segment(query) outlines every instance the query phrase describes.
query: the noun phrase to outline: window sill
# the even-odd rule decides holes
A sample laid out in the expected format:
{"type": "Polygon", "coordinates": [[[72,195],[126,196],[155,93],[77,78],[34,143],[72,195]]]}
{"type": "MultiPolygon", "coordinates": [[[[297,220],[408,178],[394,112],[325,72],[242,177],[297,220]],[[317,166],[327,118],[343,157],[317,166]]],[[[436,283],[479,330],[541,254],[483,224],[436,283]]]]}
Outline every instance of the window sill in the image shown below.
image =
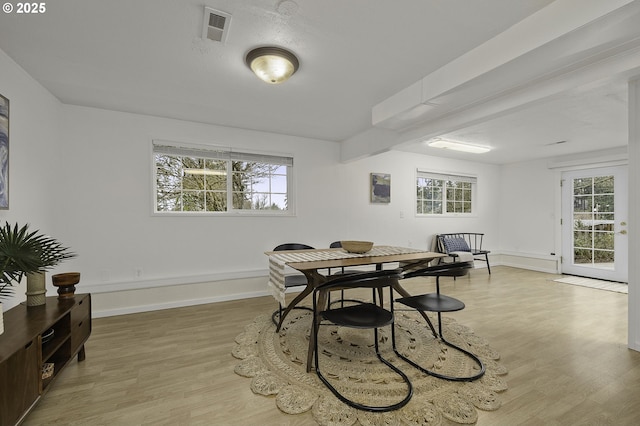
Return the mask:
{"type": "Polygon", "coordinates": [[[164,217],[294,217],[296,216],[294,212],[279,213],[271,212],[152,212],[151,216],[164,217]]]}
{"type": "Polygon", "coordinates": [[[449,213],[445,214],[416,214],[415,217],[418,218],[477,218],[478,216],[477,214],[471,213],[467,214],[463,213],[449,213]]]}

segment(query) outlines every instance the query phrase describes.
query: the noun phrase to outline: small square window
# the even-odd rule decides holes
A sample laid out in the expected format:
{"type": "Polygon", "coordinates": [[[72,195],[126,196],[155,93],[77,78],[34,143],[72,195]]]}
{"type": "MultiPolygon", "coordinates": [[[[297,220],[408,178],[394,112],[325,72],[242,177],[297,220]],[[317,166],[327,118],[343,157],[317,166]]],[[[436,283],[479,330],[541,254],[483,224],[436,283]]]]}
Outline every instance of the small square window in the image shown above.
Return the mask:
{"type": "Polygon", "coordinates": [[[469,176],[459,176],[428,172],[418,171],[416,189],[416,198],[417,206],[416,211],[418,215],[472,214],[474,196],[477,178],[469,176]]]}

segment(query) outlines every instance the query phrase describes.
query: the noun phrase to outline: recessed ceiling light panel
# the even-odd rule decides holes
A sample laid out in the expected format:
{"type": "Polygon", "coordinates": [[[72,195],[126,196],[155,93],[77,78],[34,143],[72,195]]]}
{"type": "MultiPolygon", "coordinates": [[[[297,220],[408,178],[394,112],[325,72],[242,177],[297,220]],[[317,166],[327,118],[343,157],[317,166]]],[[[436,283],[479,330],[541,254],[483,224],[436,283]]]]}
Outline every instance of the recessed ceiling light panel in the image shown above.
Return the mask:
{"type": "Polygon", "coordinates": [[[488,152],[492,149],[490,147],[449,140],[437,138],[427,143],[429,147],[447,149],[464,152],[473,153],[479,154],[488,152]]]}

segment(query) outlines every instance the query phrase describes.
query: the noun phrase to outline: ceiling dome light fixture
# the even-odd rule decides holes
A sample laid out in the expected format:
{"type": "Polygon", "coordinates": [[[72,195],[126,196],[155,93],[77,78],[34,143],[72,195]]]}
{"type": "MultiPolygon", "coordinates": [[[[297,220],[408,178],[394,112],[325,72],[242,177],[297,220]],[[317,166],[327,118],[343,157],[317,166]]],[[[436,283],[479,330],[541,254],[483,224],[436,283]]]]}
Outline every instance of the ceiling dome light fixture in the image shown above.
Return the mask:
{"type": "Polygon", "coordinates": [[[270,84],[278,84],[284,82],[298,70],[299,66],[299,62],[296,56],[291,52],[279,47],[268,46],[255,48],[247,53],[245,60],[248,67],[262,80],[270,84]]]}

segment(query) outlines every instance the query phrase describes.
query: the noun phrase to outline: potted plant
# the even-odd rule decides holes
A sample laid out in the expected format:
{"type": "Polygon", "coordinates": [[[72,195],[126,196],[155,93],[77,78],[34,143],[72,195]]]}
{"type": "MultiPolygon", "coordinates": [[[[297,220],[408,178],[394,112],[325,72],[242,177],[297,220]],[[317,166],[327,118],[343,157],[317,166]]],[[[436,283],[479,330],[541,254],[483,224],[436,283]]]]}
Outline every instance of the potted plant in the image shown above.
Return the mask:
{"type": "Polygon", "coordinates": [[[7,298],[13,294],[13,285],[19,284],[25,274],[31,274],[45,271],[66,259],[72,258],[76,255],[56,240],[37,231],[29,231],[29,224],[20,227],[6,222],[4,226],[0,227],[0,299],[7,298]]]}

